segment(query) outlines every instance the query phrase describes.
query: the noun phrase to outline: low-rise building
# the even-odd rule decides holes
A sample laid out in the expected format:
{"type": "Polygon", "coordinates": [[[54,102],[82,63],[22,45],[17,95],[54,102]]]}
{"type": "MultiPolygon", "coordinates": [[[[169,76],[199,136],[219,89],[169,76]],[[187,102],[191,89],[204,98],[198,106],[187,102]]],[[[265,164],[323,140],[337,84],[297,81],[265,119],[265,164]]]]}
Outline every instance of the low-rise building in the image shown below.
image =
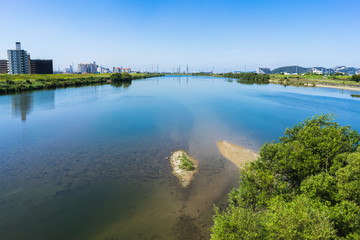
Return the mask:
{"type": "Polygon", "coordinates": [[[30,62],[30,74],[53,74],[53,61],[49,59],[31,59],[30,62]]]}
{"type": "Polygon", "coordinates": [[[0,74],[8,74],[8,61],[6,60],[0,60],[0,74]]]}
{"type": "Polygon", "coordinates": [[[113,73],[123,73],[124,72],[131,73],[131,68],[123,68],[122,66],[120,67],[113,67],[113,73]]]}
{"type": "Polygon", "coordinates": [[[321,69],[316,68],[312,68],[311,71],[312,73],[317,74],[322,74],[325,72],[321,69]]]}

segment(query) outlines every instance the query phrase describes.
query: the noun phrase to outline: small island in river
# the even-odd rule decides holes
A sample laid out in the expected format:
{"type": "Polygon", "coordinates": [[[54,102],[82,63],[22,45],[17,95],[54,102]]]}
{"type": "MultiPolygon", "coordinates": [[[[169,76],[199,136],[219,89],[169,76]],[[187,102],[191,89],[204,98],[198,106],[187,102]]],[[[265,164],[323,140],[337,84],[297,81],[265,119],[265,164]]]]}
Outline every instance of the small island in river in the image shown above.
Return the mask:
{"type": "Polygon", "coordinates": [[[179,179],[181,186],[185,188],[189,186],[193,178],[194,174],[198,172],[198,165],[197,161],[190,156],[186,151],[182,150],[178,150],[173,152],[169,159],[172,167],[173,169],[173,174],[179,179]]]}

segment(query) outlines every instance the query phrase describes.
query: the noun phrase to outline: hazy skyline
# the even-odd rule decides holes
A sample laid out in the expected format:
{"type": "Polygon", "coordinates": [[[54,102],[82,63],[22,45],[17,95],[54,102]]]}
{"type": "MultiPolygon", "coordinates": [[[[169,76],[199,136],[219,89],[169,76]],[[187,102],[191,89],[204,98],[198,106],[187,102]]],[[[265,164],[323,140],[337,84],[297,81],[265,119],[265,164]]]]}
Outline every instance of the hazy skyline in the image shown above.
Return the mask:
{"type": "Polygon", "coordinates": [[[129,67],[136,70],[151,70],[152,66],[156,69],[158,63],[160,71],[171,71],[179,65],[185,70],[188,63],[190,71],[209,71],[214,67],[217,72],[240,70],[254,70],[258,67],[267,67],[274,68],[286,65],[298,65],[306,67],[317,66],[332,67],[340,65],[359,67],[360,46],[359,42],[360,36],[360,1],[356,0],[284,1],[229,0],[202,1],[166,1],[162,0],[148,1],[143,0],[125,1],[106,0],[100,1],[68,1],[22,0],[16,1],[0,0],[2,21],[0,23],[0,59],[6,58],[6,49],[15,49],[15,42],[20,40],[23,48],[29,52],[32,58],[40,58],[53,59],[55,68],[65,68],[71,64],[86,63],[94,61],[106,67],[120,66],[129,67]]]}

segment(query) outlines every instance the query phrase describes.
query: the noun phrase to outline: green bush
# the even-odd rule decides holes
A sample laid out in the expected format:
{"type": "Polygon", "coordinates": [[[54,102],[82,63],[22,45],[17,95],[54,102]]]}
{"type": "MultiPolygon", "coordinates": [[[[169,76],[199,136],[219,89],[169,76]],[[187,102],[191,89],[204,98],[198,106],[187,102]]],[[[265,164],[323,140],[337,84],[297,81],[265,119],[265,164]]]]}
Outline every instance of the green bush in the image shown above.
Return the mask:
{"type": "Polygon", "coordinates": [[[360,80],[360,75],[353,75],[351,78],[352,82],[353,81],[359,82],[360,80]]]}
{"type": "Polygon", "coordinates": [[[184,169],[182,170],[190,171],[194,170],[194,165],[190,159],[183,153],[182,152],[181,158],[179,155],[181,163],[179,166],[179,168],[184,169]]]}

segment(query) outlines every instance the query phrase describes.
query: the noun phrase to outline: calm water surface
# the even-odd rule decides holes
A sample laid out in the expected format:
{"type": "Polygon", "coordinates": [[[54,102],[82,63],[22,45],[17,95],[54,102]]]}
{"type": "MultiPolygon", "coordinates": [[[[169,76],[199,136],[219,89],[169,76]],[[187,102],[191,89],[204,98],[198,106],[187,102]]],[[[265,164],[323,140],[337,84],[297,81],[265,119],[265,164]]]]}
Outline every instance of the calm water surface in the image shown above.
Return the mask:
{"type": "Polygon", "coordinates": [[[115,86],[105,85],[32,92],[16,95],[0,96],[0,239],[95,239],[207,239],[212,222],[212,204],[223,205],[226,201],[227,194],[238,182],[238,172],[234,165],[221,156],[215,141],[224,140],[258,151],[261,145],[282,135],[285,128],[315,114],[334,113],[338,116],[337,121],[344,125],[352,125],[354,129],[360,131],[360,99],[350,97],[353,92],[333,89],[284,87],[279,85],[246,85],[220,78],[173,76],[134,81],[130,86],[115,86]],[[167,159],[171,152],[181,148],[187,150],[199,163],[199,172],[188,189],[182,189],[178,181],[171,173],[172,169],[167,159]]]}

